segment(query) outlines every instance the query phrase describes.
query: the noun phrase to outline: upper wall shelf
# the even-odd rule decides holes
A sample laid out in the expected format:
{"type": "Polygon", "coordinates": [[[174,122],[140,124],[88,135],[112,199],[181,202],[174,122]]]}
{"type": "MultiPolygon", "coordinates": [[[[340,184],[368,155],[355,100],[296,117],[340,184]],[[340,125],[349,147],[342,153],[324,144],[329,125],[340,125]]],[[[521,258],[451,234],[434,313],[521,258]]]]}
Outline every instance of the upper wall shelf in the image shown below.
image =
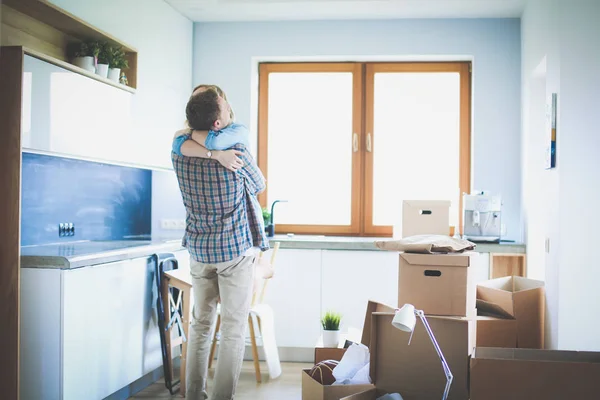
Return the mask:
{"type": "MultiPolygon", "coordinates": [[[[39,56],[48,56],[52,59],[57,59],[74,67],[73,71],[80,73],[84,70],[71,64],[68,58],[67,47],[69,43],[90,40],[104,41],[112,45],[122,47],[128,60],[129,68],[124,71],[128,79],[128,85],[131,90],[137,88],[137,50],[131,46],[104,32],[60,8],[44,0],[2,0],[1,13],[2,20],[1,33],[1,46],[22,46],[34,52],[39,56]]],[[[106,83],[111,82],[106,79],[98,77],[98,79],[106,83]]],[[[93,74],[87,73],[86,75],[93,78],[93,74]]],[[[114,84],[119,87],[124,85],[114,84]]]]}

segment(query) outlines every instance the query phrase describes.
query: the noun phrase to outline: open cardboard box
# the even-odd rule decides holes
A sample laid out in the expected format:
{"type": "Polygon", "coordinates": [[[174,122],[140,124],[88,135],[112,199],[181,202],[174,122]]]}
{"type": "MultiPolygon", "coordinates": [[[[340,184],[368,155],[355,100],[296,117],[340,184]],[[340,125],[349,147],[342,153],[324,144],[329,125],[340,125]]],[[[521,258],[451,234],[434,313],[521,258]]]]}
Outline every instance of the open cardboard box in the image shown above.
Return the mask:
{"type": "Polygon", "coordinates": [[[502,318],[491,316],[484,316],[478,315],[476,318],[476,347],[492,347],[515,348],[517,347],[517,324],[515,319],[511,318],[502,318]]]}
{"type": "Polygon", "coordinates": [[[428,315],[463,316],[474,317],[476,313],[476,290],[474,260],[478,255],[475,251],[456,254],[430,254],[400,253],[399,274],[398,302],[399,306],[409,303],[422,310],[428,315]]]}
{"type": "Polygon", "coordinates": [[[544,309],[545,305],[544,282],[521,277],[514,276],[498,278],[477,284],[477,310],[488,315],[496,315],[500,317],[516,318],[517,327],[517,342],[516,347],[523,348],[544,349],[544,309]]]}
{"type": "Polygon", "coordinates": [[[600,398],[600,352],[584,352],[549,350],[519,349],[484,348],[477,347],[471,356],[470,383],[470,400],[529,400],[533,399],[556,400],[572,399],[577,400],[590,400],[600,398]]]}
{"type": "MultiPolygon", "coordinates": [[[[440,360],[422,323],[419,318],[410,345],[408,343],[410,334],[399,330],[391,325],[394,313],[373,313],[372,318],[371,358],[370,373],[375,387],[343,398],[345,400],[374,400],[386,393],[400,393],[404,400],[441,399],[445,387],[446,380],[440,360]]],[[[435,316],[426,317],[454,376],[450,392],[449,399],[464,400],[469,398],[468,385],[469,358],[475,338],[474,321],[470,319],[435,316]]]]}
{"type": "MultiPolygon", "coordinates": [[[[310,369],[302,369],[302,400],[338,400],[346,396],[373,388],[373,384],[359,385],[323,385],[316,381],[309,375],[310,369]]],[[[395,309],[391,307],[377,302],[369,301],[367,307],[362,335],[361,339],[361,343],[369,347],[371,342],[372,318],[372,314],[376,312],[384,312],[393,313],[395,309]]],[[[316,358],[341,360],[345,352],[344,348],[315,348],[315,361],[316,358]],[[326,355],[319,351],[326,351],[326,355]],[[321,357],[328,356],[326,358],[321,357]]]]}

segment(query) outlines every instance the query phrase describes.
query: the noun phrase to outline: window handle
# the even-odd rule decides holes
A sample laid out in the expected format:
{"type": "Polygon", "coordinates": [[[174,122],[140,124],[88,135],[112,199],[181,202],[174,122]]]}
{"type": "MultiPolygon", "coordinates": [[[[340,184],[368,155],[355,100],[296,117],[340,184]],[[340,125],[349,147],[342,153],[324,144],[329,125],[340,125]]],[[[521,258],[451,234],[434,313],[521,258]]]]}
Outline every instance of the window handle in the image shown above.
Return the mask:
{"type": "Polygon", "coordinates": [[[371,137],[371,133],[368,133],[366,139],[366,148],[368,152],[372,152],[372,146],[371,137]]]}
{"type": "Polygon", "coordinates": [[[353,152],[358,152],[359,143],[358,138],[358,137],[357,133],[354,133],[353,136],[353,152]]]}

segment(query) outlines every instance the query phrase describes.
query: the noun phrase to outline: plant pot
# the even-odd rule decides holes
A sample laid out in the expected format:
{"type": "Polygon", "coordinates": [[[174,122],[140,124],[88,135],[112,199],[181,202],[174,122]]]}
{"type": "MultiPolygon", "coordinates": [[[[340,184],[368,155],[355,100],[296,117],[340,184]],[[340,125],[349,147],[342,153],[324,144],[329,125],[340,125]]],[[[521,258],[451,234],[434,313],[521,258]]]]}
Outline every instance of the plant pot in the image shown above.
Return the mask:
{"type": "Polygon", "coordinates": [[[323,330],[323,347],[336,348],[338,347],[340,339],[340,331],[338,330],[323,330]]]}
{"type": "Polygon", "coordinates": [[[98,64],[96,68],[96,74],[99,75],[104,78],[107,78],[108,74],[109,65],[107,64],[98,64]]]}
{"type": "Polygon", "coordinates": [[[121,68],[109,68],[108,73],[108,79],[109,79],[115,82],[119,82],[121,68]]]}
{"type": "Polygon", "coordinates": [[[73,59],[73,64],[90,72],[95,72],[94,59],[94,57],[90,56],[86,56],[84,57],[77,57],[73,59]]]}

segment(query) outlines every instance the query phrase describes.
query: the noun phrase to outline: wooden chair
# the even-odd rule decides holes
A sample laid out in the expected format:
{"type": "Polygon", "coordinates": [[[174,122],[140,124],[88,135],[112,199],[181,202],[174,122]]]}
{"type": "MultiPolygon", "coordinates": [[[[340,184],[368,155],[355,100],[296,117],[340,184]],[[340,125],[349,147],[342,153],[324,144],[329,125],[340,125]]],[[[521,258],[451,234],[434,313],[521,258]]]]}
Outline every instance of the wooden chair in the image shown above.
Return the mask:
{"type": "MultiPolygon", "coordinates": [[[[250,312],[248,318],[249,336],[253,359],[257,384],[262,382],[259,360],[257,339],[262,339],[262,331],[260,314],[257,309],[260,305],[264,305],[263,302],[267,285],[271,278],[267,279],[264,279],[259,294],[258,290],[253,293],[250,312]],[[258,335],[254,323],[255,319],[258,330],[258,335]]],[[[209,359],[209,368],[211,368],[215,355],[221,321],[221,316],[219,311],[214,334],[209,359]]],[[[276,242],[273,247],[270,261],[272,267],[274,266],[275,256],[280,246],[280,242],[276,242]]],[[[258,257],[262,257],[262,252],[258,257]]],[[[278,356],[277,358],[277,364],[279,361],[278,356]]]]}
{"type": "Polygon", "coordinates": [[[172,347],[181,346],[180,387],[180,395],[185,397],[186,391],[186,366],[187,348],[189,337],[189,333],[191,306],[192,283],[189,269],[173,269],[175,270],[165,271],[162,274],[161,294],[165,307],[165,319],[167,351],[168,365],[170,372],[170,376],[173,376],[172,353],[172,347]],[[172,340],[171,333],[173,328],[177,325],[176,320],[179,320],[183,328],[183,335],[172,340]],[[173,298],[169,286],[178,289],[178,293],[177,298],[173,298]]]}

